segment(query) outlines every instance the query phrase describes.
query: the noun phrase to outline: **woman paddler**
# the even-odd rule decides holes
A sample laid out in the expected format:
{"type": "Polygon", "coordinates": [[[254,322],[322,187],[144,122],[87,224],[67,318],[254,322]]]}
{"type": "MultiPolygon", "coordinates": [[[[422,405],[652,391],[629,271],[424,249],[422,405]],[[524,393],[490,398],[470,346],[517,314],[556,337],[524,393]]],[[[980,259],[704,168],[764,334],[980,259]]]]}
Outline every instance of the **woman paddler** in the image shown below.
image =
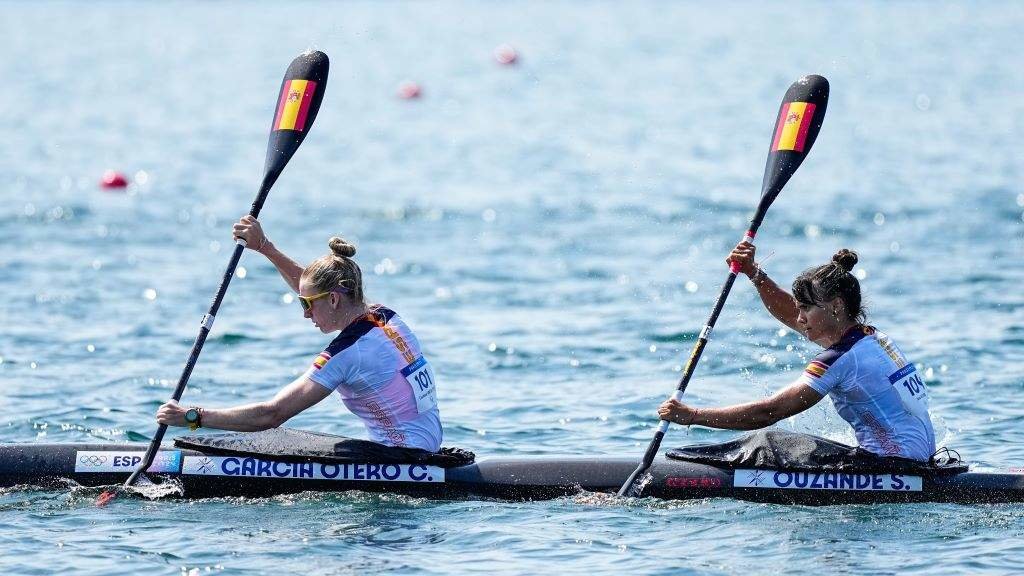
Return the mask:
{"type": "Polygon", "coordinates": [[[278,427],[294,416],[337,391],[347,408],[362,420],[372,441],[386,446],[421,449],[437,453],[442,441],[442,428],[436,398],[434,374],[422,353],[416,336],[395,312],[380,304],[368,305],[364,299],[361,270],[352,258],[356,252],[355,246],[338,237],[330,238],[330,252],[304,268],[276,248],[263,232],[260,223],[252,216],[246,216],[233,226],[234,237],[246,241],[246,246],[268,258],[297,296],[305,316],[324,333],[341,332],[317,357],[304,374],[285,387],[269,401],[219,409],[195,407],[185,408],[172,401],[161,406],[156,413],[160,424],[240,431],[258,431],[278,427]]]}
{"type": "Polygon", "coordinates": [[[698,425],[721,429],[748,430],[763,428],[807,410],[828,395],[840,415],[853,427],[860,449],[878,456],[927,461],[935,451],[934,434],[928,410],[928,391],[919,373],[887,335],[866,324],[859,282],[851,271],[858,261],[856,253],[844,249],[835,254],[830,263],[806,270],[794,280],[791,295],[772,281],[755,261],[755,246],[743,241],[733,249],[726,262],[738,263],[741,271],[750,278],[767,310],[782,323],[824,348],[807,366],[799,378],[788,387],[763,400],[717,408],[697,408],[672,400],[665,401],[657,410],[661,419],[685,425],[698,425]]]}

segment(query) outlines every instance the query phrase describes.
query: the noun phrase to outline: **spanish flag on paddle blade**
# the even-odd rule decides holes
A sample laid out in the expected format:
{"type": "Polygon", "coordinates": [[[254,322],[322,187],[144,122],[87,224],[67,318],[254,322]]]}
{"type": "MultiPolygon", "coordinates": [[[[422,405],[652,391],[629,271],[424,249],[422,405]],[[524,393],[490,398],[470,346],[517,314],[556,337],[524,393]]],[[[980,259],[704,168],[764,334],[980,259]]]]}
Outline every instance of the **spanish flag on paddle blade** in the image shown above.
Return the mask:
{"type": "Polygon", "coordinates": [[[802,102],[783,102],[771,150],[773,151],[788,150],[798,152],[804,152],[808,130],[812,123],[816,106],[814,103],[802,102]]]}
{"type": "Polygon", "coordinates": [[[325,53],[318,51],[308,51],[296,57],[288,68],[282,81],[268,142],[263,185],[269,189],[312,128],[323,98],[328,78],[329,62],[325,53]]]}
{"type": "Polygon", "coordinates": [[[762,202],[752,223],[760,224],[758,217],[763,216],[762,206],[765,211],[800,165],[814,144],[822,125],[827,107],[829,95],[829,83],[825,78],[818,75],[807,75],[799,79],[791,85],[783,97],[776,123],[772,132],[771,145],[766,163],[762,189],[762,202]]]}
{"type": "Polygon", "coordinates": [[[313,80],[293,79],[287,81],[283,84],[272,130],[287,130],[304,131],[311,103],[316,90],[317,83],[313,80]]]}

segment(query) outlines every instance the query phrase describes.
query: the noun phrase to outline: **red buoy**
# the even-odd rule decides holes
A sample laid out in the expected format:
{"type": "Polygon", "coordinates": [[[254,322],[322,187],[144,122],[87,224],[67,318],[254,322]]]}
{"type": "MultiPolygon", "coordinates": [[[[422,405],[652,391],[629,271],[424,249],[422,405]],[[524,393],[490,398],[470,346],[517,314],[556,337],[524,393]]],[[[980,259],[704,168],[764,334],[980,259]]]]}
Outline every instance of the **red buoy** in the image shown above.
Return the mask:
{"type": "Polygon", "coordinates": [[[128,182],[124,175],[117,171],[113,170],[106,170],[103,175],[100,184],[102,188],[110,190],[117,189],[122,189],[128,186],[128,182]]]}
{"type": "Polygon", "coordinates": [[[497,62],[502,65],[512,65],[516,63],[518,58],[518,55],[515,49],[511,46],[507,44],[501,44],[494,49],[494,57],[497,62]]]}
{"type": "Polygon", "coordinates": [[[404,81],[398,85],[397,94],[399,98],[406,99],[415,99],[420,97],[422,93],[421,87],[415,81],[404,81]]]}

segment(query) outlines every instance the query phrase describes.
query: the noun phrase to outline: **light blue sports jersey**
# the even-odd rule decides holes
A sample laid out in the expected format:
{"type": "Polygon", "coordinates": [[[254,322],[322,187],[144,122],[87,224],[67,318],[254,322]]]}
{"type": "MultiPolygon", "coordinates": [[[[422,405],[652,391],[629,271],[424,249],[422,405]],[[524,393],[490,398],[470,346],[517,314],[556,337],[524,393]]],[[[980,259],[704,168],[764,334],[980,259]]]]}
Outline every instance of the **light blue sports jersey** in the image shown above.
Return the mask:
{"type": "Polygon", "coordinates": [[[306,373],[308,378],[327,389],[338,392],[347,408],[363,421],[371,441],[390,446],[423,449],[434,453],[440,448],[443,432],[436,396],[436,389],[432,368],[421,353],[418,340],[398,315],[384,306],[374,306],[366,315],[355,320],[340,333],[315,360],[306,373]]]}
{"type": "Polygon", "coordinates": [[[819,354],[807,367],[798,381],[831,398],[839,415],[853,427],[860,447],[881,456],[897,456],[922,461],[927,460],[935,451],[934,433],[928,410],[928,390],[915,367],[885,334],[867,326],[858,326],[848,331],[839,342],[819,354]]]}

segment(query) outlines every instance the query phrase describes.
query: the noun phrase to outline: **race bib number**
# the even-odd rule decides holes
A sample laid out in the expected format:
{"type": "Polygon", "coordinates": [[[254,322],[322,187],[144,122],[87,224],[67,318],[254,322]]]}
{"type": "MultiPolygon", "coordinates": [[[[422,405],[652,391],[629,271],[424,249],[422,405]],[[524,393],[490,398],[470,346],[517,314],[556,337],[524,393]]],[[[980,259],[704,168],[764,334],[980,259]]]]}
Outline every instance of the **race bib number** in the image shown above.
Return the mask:
{"type": "Polygon", "coordinates": [[[928,390],[921,377],[916,371],[914,364],[908,364],[901,369],[889,376],[889,380],[898,392],[907,410],[917,417],[924,419],[928,419],[928,390]]]}
{"type": "Polygon", "coordinates": [[[424,413],[436,407],[436,392],[432,368],[423,356],[419,357],[400,371],[410,385],[416,402],[418,413],[424,413]]]}

